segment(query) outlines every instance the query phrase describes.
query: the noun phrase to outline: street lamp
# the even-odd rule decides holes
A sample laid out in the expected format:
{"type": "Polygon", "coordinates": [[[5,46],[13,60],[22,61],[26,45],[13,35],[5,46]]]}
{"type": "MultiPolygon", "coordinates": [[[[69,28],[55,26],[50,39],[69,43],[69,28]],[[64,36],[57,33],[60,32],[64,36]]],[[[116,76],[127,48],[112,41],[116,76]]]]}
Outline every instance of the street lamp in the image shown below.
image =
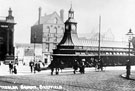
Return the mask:
{"type": "Polygon", "coordinates": [[[130,59],[130,48],[133,35],[134,35],[131,29],[130,29],[128,33],[126,34],[129,38],[128,37],[129,47],[129,61],[130,59]]]}
{"type": "Polygon", "coordinates": [[[130,62],[130,47],[133,35],[134,35],[131,29],[130,29],[128,33],[126,35],[130,38],[128,39],[129,45],[129,52],[128,57],[129,57],[127,61],[126,66],[127,71],[126,74],[126,78],[129,79],[130,71],[131,67],[130,62]]]}

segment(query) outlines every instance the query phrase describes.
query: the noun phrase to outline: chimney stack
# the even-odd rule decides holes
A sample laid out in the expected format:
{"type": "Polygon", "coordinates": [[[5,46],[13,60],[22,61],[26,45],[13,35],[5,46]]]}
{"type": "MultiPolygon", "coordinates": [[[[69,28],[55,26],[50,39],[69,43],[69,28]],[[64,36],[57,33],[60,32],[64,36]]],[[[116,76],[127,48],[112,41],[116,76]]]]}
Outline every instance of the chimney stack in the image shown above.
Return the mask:
{"type": "Polygon", "coordinates": [[[40,20],[41,14],[41,7],[39,7],[39,13],[38,24],[40,24],[40,20]]]}
{"type": "Polygon", "coordinates": [[[64,10],[62,8],[60,11],[60,17],[63,22],[64,22],[64,10]]]}

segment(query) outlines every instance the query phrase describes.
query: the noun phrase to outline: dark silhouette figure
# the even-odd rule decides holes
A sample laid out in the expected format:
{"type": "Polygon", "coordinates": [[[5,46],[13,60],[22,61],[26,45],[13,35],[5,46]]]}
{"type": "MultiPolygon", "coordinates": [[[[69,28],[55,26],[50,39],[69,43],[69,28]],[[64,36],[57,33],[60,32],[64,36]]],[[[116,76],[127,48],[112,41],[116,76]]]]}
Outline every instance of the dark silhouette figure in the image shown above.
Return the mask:
{"type": "Polygon", "coordinates": [[[34,73],[36,73],[36,71],[40,72],[41,71],[40,62],[35,62],[34,69],[34,73]]]}
{"type": "Polygon", "coordinates": [[[73,69],[74,69],[73,73],[76,74],[76,72],[78,69],[79,64],[77,60],[75,60],[73,64],[73,69]]]}
{"type": "Polygon", "coordinates": [[[97,59],[95,59],[94,62],[95,71],[97,71],[97,68],[99,72],[99,63],[97,59]]]}
{"type": "Polygon", "coordinates": [[[103,70],[103,61],[101,60],[99,60],[98,65],[98,71],[100,68],[102,72],[103,70]]]}
{"type": "Polygon", "coordinates": [[[131,61],[127,60],[126,67],[126,78],[129,79],[130,75],[130,71],[131,67],[130,62],[131,61]]]}
{"type": "Polygon", "coordinates": [[[85,73],[85,59],[82,59],[81,63],[80,61],[80,73],[83,74],[85,73]]]}
{"type": "Polygon", "coordinates": [[[53,60],[52,59],[50,66],[49,64],[49,68],[51,69],[51,75],[53,75],[55,65],[53,60]]]}
{"type": "Polygon", "coordinates": [[[13,62],[10,62],[9,65],[9,70],[12,75],[13,69],[13,62]]]}
{"type": "Polygon", "coordinates": [[[103,65],[104,67],[103,63],[103,60],[100,61],[101,71],[103,71],[103,65]]]}
{"type": "Polygon", "coordinates": [[[31,60],[29,64],[31,72],[32,73],[33,72],[34,62],[32,61],[31,60]]]}
{"type": "Polygon", "coordinates": [[[17,74],[17,70],[16,66],[14,66],[13,71],[14,74],[17,74]]]}
{"type": "Polygon", "coordinates": [[[58,59],[54,61],[55,65],[56,75],[60,74],[59,73],[60,66],[61,64],[59,59],[58,59]]]}
{"type": "Polygon", "coordinates": [[[61,73],[64,68],[64,62],[62,61],[60,61],[60,65],[61,73]]]}

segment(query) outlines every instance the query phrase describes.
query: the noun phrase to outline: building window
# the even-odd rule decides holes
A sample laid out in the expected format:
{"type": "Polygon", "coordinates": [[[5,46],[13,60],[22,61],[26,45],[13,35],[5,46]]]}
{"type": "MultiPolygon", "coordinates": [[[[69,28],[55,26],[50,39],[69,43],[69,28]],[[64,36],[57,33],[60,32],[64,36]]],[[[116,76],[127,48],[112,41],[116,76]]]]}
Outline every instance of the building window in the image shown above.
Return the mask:
{"type": "Polygon", "coordinates": [[[50,27],[48,25],[45,32],[49,33],[50,31],[50,27]]]}
{"type": "Polygon", "coordinates": [[[61,28],[56,32],[62,34],[64,33],[64,29],[62,28],[61,28]]]}
{"type": "Polygon", "coordinates": [[[44,32],[43,33],[43,37],[48,37],[48,33],[44,32]]]}
{"type": "Polygon", "coordinates": [[[54,18],[54,24],[57,24],[58,23],[58,19],[56,18],[54,18]]]}
{"type": "Polygon", "coordinates": [[[51,29],[50,33],[57,33],[57,27],[53,27],[55,28],[51,29]]]}
{"type": "Polygon", "coordinates": [[[56,47],[56,44],[53,44],[53,49],[57,48],[56,47]]]}

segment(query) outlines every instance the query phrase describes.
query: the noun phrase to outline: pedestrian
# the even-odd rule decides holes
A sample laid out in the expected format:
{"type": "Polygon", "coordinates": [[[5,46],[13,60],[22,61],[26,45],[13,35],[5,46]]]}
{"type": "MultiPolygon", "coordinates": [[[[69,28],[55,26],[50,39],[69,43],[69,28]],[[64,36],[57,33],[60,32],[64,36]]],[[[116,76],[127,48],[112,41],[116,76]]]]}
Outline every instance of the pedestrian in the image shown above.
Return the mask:
{"type": "Polygon", "coordinates": [[[78,69],[79,64],[77,60],[74,60],[73,65],[73,69],[74,69],[73,73],[76,74],[76,72],[78,69]]]}
{"type": "Polygon", "coordinates": [[[13,71],[13,62],[11,60],[9,63],[9,71],[11,75],[13,71]]]}
{"type": "Polygon", "coordinates": [[[34,62],[32,61],[30,61],[29,64],[31,72],[32,73],[33,72],[34,62]]]}
{"type": "Polygon", "coordinates": [[[85,59],[82,59],[80,63],[80,73],[83,74],[85,73],[85,59]]]}
{"type": "Polygon", "coordinates": [[[36,73],[37,67],[37,62],[38,61],[34,62],[34,73],[36,73]]]}
{"type": "Polygon", "coordinates": [[[131,61],[127,60],[126,65],[126,78],[129,79],[130,75],[130,71],[131,67],[130,62],[131,61]]]}
{"type": "Polygon", "coordinates": [[[55,65],[53,60],[52,60],[49,66],[49,67],[51,70],[51,75],[53,75],[54,69],[54,65],[55,65]]]}
{"type": "Polygon", "coordinates": [[[98,68],[99,70],[99,63],[97,59],[94,60],[95,71],[97,71],[98,68]]]}
{"type": "Polygon", "coordinates": [[[60,64],[60,60],[58,59],[57,58],[54,62],[55,72],[56,70],[56,75],[59,75],[60,64]]]}
{"type": "Polygon", "coordinates": [[[103,60],[99,60],[100,64],[100,68],[102,72],[103,70],[103,60]]]}
{"type": "Polygon", "coordinates": [[[37,63],[37,71],[40,72],[41,71],[40,62],[39,60],[37,63]]]}
{"type": "Polygon", "coordinates": [[[64,68],[64,62],[62,61],[60,61],[60,65],[61,73],[64,68]]]}
{"type": "Polygon", "coordinates": [[[16,74],[17,74],[17,69],[15,65],[13,68],[13,73],[16,74]]]}

